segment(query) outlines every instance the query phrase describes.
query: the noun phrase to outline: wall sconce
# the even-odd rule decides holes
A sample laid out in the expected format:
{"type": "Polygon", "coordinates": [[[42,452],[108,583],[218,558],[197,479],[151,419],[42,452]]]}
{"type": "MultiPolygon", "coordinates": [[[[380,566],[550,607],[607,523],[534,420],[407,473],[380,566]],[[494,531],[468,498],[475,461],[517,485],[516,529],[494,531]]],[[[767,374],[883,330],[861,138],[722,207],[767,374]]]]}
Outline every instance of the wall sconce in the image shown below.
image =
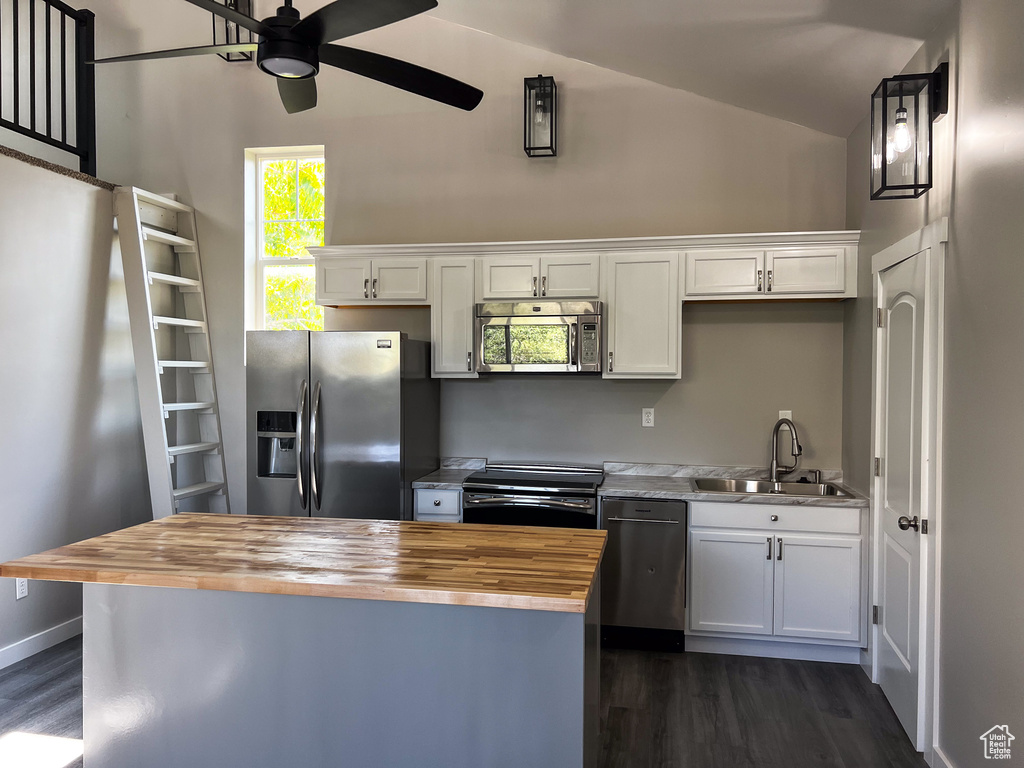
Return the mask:
{"type": "Polygon", "coordinates": [[[529,157],[553,157],[557,155],[556,135],[557,131],[557,88],[553,77],[538,75],[536,78],[524,78],[524,150],[529,157]]]}
{"type": "Polygon", "coordinates": [[[948,111],[948,63],[943,63],[931,74],[900,75],[883,79],[873,94],[871,114],[871,200],[917,198],[932,188],[932,123],[948,111]]]}
{"type": "MultiPolygon", "coordinates": [[[[213,13],[213,41],[215,45],[255,43],[254,33],[246,29],[240,29],[237,24],[213,13]]],[[[252,0],[217,0],[227,7],[249,16],[253,15],[252,0]]],[[[223,59],[230,62],[241,61],[250,61],[254,58],[252,52],[240,52],[236,53],[218,54],[223,59]]]]}

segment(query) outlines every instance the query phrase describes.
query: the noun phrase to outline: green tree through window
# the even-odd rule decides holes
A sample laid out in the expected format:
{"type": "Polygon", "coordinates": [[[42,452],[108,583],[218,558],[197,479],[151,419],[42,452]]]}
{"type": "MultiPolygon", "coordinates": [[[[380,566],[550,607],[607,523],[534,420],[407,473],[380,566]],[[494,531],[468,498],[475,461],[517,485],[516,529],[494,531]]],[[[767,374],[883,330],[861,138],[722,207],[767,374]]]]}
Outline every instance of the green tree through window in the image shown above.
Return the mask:
{"type": "Polygon", "coordinates": [[[307,246],[324,245],[325,177],[325,163],[323,157],[263,157],[259,164],[260,182],[259,223],[259,265],[261,298],[263,303],[263,327],[268,330],[323,330],[323,308],[315,304],[315,265],[306,250],[307,246]]]}

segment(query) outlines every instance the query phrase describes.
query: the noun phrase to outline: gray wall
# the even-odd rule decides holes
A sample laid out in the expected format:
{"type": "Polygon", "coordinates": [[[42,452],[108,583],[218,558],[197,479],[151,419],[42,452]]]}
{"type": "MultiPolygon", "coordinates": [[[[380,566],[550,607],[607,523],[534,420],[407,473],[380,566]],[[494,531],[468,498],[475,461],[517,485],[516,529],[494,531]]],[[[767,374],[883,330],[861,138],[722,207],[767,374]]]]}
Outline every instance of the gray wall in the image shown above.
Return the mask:
{"type": "Polygon", "coordinates": [[[805,450],[803,467],[836,468],[841,467],[843,304],[783,303],[770,305],[684,305],[682,333],[683,373],[680,381],[607,381],[594,377],[520,377],[446,381],[442,389],[442,454],[452,456],[474,456],[494,459],[610,461],[768,466],[771,430],[781,409],[793,410],[805,450]],[[641,428],[642,407],[655,407],[655,428],[641,428]]]}
{"type": "MultiPolygon", "coordinates": [[[[328,165],[328,243],[511,240],[786,230],[842,229],[845,223],[845,140],[424,16],[359,36],[359,44],[470,80],[486,92],[480,108],[467,114],[340,72],[328,71],[320,79],[320,105],[311,112],[288,117],[280,106],[273,82],[247,64],[228,64],[215,57],[105,66],[99,72],[100,137],[99,166],[104,178],[177,193],[198,208],[218,383],[225,392],[244,388],[243,148],[323,143],[328,165]],[[562,102],[560,156],[552,160],[528,159],[521,150],[521,78],[539,72],[555,74],[562,102]]],[[[209,37],[209,16],[173,3],[134,3],[127,0],[96,0],[99,56],[193,44],[209,37]]],[[[240,509],[244,498],[244,401],[224,397],[221,405],[232,506],[240,509]]],[[[764,423],[750,429],[732,419],[730,411],[718,414],[716,429],[744,433],[731,441],[763,460],[764,423]]],[[[662,408],[666,426],[654,429],[664,447],[686,443],[688,455],[696,455],[701,441],[693,434],[666,435],[670,408],[662,408]]],[[[735,389],[737,399],[759,398],[760,378],[746,373],[747,387],[735,389]]],[[[809,441],[826,441],[825,426],[808,425],[809,441]]],[[[838,447],[824,451],[823,461],[838,465],[838,447]]],[[[742,345],[742,326],[725,336],[742,345]]],[[[306,10],[320,3],[306,0],[296,4],[306,10]]],[[[472,425],[472,411],[465,411],[461,422],[472,425]]],[[[637,447],[651,436],[630,438],[637,447]]],[[[723,460],[742,461],[722,450],[723,460]]]]}
{"type": "MultiPolygon", "coordinates": [[[[959,17],[935,34],[909,69],[926,72],[948,49],[953,65],[954,112],[936,125],[939,138],[936,154],[939,186],[920,201],[867,203],[863,211],[862,257],[867,257],[943,215],[950,216],[951,239],[946,268],[943,476],[941,539],[939,744],[954,766],[982,765],[980,735],[995,724],[1007,724],[1020,740],[1023,721],[1024,661],[1019,649],[1024,632],[1024,602],[1018,597],[1024,578],[1020,547],[1024,534],[1018,480],[1024,473],[1024,423],[1021,393],[1024,389],[1024,301],[1024,108],[1024,6],[1017,0],[962,0],[959,17]]],[[[845,414],[847,438],[852,438],[851,424],[870,417],[870,386],[856,376],[858,396],[847,398],[845,414]]],[[[851,166],[868,169],[866,133],[862,126],[850,139],[851,166]]],[[[860,322],[856,329],[847,328],[847,338],[870,342],[870,329],[860,322]]],[[[861,436],[854,447],[860,455],[869,449],[861,436]]],[[[858,309],[847,312],[848,322],[865,315],[858,309]]],[[[863,194],[852,176],[851,194],[863,194]]]]}
{"type": "MultiPolygon", "coordinates": [[[[150,513],[133,359],[119,255],[113,243],[112,194],[106,191],[0,155],[0,258],[5,277],[0,289],[0,401],[6,405],[5,437],[0,443],[0,483],[4,489],[0,511],[0,562],[53,548],[139,522],[150,513]]],[[[15,602],[14,581],[0,579],[0,649],[81,615],[81,587],[49,582],[31,582],[29,598],[15,602]]]]}

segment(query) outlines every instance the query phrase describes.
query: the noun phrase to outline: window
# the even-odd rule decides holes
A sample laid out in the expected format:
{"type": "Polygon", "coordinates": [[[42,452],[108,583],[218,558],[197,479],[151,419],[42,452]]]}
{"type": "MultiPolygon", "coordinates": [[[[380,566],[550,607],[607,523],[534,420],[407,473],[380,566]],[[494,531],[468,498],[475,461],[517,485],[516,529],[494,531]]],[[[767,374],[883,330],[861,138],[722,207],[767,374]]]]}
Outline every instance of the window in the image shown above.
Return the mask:
{"type": "Polygon", "coordinates": [[[325,219],[325,157],[293,152],[259,153],[256,159],[256,327],[268,330],[323,330],[323,308],[315,304],[315,264],[305,247],[324,245],[325,219]]]}

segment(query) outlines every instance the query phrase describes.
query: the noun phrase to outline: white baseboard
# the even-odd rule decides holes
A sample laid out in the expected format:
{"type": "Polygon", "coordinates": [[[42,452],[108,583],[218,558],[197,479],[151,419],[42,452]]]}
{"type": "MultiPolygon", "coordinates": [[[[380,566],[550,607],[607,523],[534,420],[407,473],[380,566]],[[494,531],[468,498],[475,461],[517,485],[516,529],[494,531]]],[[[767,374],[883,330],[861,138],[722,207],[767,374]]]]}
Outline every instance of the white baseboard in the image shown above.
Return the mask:
{"type": "Polygon", "coordinates": [[[0,669],[14,664],[44,650],[82,633],[82,616],[70,620],[0,649],[0,669]]]}
{"type": "Polygon", "coordinates": [[[925,752],[925,760],[931,768],[956,768],[954,763],[945,754],[939,746],[935,746],[932,750],[925,752]]]}
{"type": "Polygon", "coordinates": [[[753,656],[758,657],[854,664],[859,664],[861,649],[857,647],[832,646],[821,644],[812,644],[729,638],[723,638],[687,635],[685,639],[685,651],[690,652],[753,656]]]}

